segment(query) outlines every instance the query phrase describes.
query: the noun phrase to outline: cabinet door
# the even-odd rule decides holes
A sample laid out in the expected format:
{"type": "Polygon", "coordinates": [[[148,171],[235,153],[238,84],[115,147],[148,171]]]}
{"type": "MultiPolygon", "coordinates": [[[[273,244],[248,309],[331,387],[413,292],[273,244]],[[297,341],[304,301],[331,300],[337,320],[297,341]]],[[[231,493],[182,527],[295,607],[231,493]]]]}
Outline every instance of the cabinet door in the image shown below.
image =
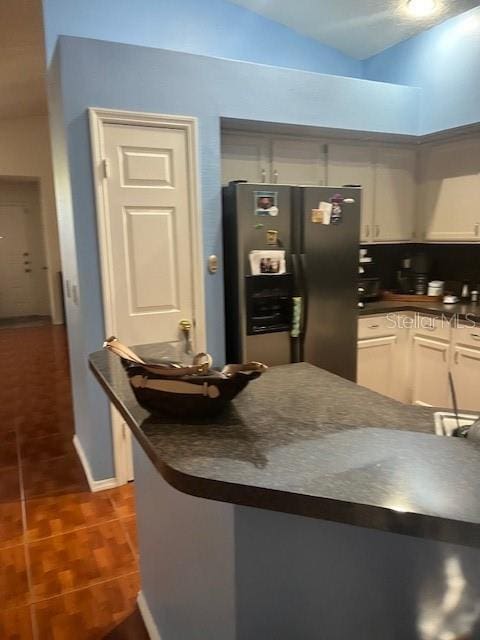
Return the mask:
{"type": "Polygon", "coordinates": [[[274,183],[304,185],[326,185],[326,161],[325,144],[318,140],[287,138],[273,139],[272,148],[272,172],[271,181],[274,183]]]}
{"type": "Polygon", "coordinates": [[[252,135],[230,134],[222,134],[221,154],[222,156],[222,182],[225,186],[232,180],[243,180],[256,183],[267,182],[270,178],[270,150],[268,137],[252,135]]]}
{"type": "Polygon", "coordinates": [[[377,159],[375,175],[374,222],[374,240],[386,242],[408,241],[413,239],[415,224],[415,191],[416,187],[415,172],[415,152],[410,149],[390,147],[378,147],[377,152],[377,159]]]}
{"type": "Polygon", "coordinates": [[[454,349],[452,373],[455,385],[459,409],[470,411],[480,411],[480,349],[455,344],[454,349]]]}
{"type": "Polygon", "coordinates": [[[397,335],[392,335],[379,338],[371,338],[358,341],[357,380],[358,384],[384,395],[392,397],[395,391],[394,386],[395,362],[395,352],[397,341],[397,335]]]}
{"type": "Polygon", "coordinates": [[[420,187],[419,191],[420,209],[422,213],[425,238],[432,241],[471,241],[480,240],[480,211],[478,205],[480,198],[480,138],[457,141],[428,148],[421,155],[420,187]]]}
{"type": "Polygon", "coordinates": [[[417,404],[441,407],[451,407],[448,379],[448,366],[450,347],[450,343],[435,340],[419,335],[414,335],[412,352],[413,356],[412,370],[413,368],[412,403],[417,404]]]}
{"type": "Polygon", "coordinates": [[[375,170],[374,163],[374,150],[372,146],[363,145],[328,144],[327,176],[328,184],[334,186],[341,186],[347,184],[357,184],[362,186],[361,226],[360,241],[365,242],[371,242],[373,233],[374,174],[375,170]]]}

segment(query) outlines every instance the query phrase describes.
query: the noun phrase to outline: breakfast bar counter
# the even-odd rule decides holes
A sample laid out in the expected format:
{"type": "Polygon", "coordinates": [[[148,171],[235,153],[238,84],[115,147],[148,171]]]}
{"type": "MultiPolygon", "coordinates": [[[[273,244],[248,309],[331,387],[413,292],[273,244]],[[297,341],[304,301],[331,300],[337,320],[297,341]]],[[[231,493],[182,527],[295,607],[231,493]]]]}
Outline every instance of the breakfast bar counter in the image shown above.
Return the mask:
{"type": "MultiPolygon", "coordinates": [[[[142,582],[141,606],[163,640],[218,638],[222,640],[316,638],[339,639],[438,638],[420,630],[437,620],[459,636],[477,628],[480,587],[480,446],[462,439],[434,436],[433,408],[406,406],[305,363],[274,367],[249,385],[217,419],[182,422],[152,417],[137,404],[118,358],[104,351],[90,355],[90,368],[135,435],[135,468],[142,582]],[[441,604],[450,585],[446,576],[453,566],[465,584],[454,613],[442,614],[441,604]],[[401,621],[405,632],[395,635],[395,625],[401,621]]],[[[143,359],[168,354],[162,344],[134,348],[143,359]]]]}

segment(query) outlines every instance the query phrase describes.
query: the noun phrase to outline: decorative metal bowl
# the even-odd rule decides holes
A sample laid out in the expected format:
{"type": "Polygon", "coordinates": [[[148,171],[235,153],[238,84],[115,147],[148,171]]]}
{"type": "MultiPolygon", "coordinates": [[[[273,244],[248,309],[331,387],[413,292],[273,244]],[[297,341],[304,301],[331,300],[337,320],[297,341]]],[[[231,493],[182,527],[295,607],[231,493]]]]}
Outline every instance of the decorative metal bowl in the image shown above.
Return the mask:
{"type": "Polygon", "coordinates": [[[208,354],[200,353],[195,356],[191,365],[185,366],[177,362],[169,360],[152,363],[145,362],[115,337],[111,337],[104,343],[104,347],[121,358],[122,364],[127,374],[133,392],[139,404],[149,412],[161,417],[188,418],[198,418],[213,417],[223,411],[228,403],[246,387],[250,381],[258,377],[267,369],[266,365],[256,362],[226,365],[221,371],[212,369],[212,357],[208,354]]]}

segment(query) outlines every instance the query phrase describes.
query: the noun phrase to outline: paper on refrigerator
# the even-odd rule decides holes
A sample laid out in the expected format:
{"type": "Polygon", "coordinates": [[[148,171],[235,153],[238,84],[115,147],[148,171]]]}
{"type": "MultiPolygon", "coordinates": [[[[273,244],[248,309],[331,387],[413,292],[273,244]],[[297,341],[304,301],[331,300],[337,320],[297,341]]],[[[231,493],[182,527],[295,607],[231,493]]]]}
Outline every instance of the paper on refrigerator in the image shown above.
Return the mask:
{"type": "Polygon", "coordinates": [[[277,275],[284,274],[286,270],[285,250],[252,250],[249,255],[250,266],[252,275],[277,275]]]}

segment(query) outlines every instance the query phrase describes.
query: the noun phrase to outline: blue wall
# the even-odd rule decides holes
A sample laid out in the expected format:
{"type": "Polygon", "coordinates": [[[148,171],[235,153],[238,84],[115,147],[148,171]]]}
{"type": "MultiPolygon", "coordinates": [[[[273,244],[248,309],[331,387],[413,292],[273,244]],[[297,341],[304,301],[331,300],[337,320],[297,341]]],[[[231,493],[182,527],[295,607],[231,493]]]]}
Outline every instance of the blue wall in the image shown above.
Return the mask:
{"type": "MultiPolygon", "coordinates": [[[[199,125],[201,197],[204,255],[222,255],[220,189],[220,117],[226,117],[359,130],[412,134],[417,132],[419,91],[412,88],[193,55],[156,49],[77,38],[61,37],[52,66],[60,65],[60,78],[56,84],[56,105],[61,104],[68,152],[81,305],[75,311],[82,320],[82,344],[74,350],[77,361],[71,365],[86,377],[86,383],[73,391],[81,410],[80,437],[97,480],[111,474],[111,450],[106,446],[109,430],[106,398],[85,368],[87,353],[98,349],[104,339],[101,291],[87,114],[86,109],[91,106],[197,116],[199,125]]],[[[216,275],[205,274],[208,348],[219,365],[224,359],[223,277],[221,268],[216,275]]],[[[69,197],[60,190],[57,194],[61,216],[65,217],[69,197]]]]}
{"type": "Polygon", "coordinates": [[[361,77],[362,70],[361,62],[315,40],[301,35],[282,25],[225,0],[43,0],[47,54],[49,61],[59,35],[79,36],[226,58],[235,59],[346,76],[361,77]]]}
{"type": "Polygon", "coordinates": [[[364,62],[364,76],[369,79],[420,87],[423,91],[419,127],[421,133],[428,133],[480,121],[480,7],[449,20],[423,33],[386,50],[364,62]]]}

